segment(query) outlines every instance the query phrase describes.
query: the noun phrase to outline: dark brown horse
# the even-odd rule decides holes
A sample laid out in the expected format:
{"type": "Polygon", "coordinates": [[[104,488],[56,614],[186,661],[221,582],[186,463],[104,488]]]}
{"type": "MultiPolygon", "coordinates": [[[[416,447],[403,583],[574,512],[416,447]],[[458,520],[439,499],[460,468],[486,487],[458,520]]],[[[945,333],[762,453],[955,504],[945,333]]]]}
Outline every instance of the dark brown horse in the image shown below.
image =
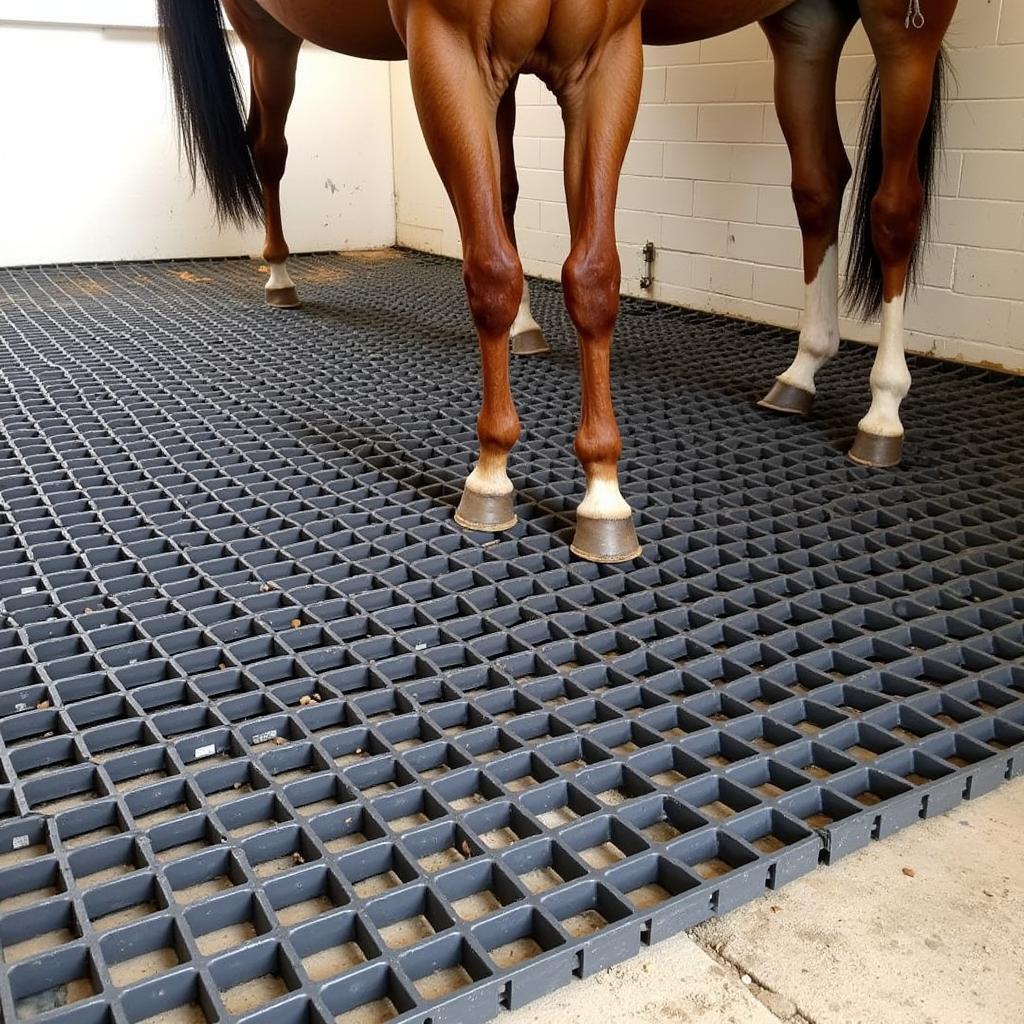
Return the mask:
{"type": "Polygon", "coordinates": [[[248,124],[243,124],[241,98],[223,39],[217,0],[160,0],[161,18],[188,159],[203,166],[221,213],[233,219],[266,216],[269,299],[283,305],[298,301],[286,270],[278,194],[286,153],[284,129],[301,39],[360,56],[393,60],[408,52],[415,100],[430,151],[452,199],[462,234],[467,292],[482,351],[484,393],[478,426],[481,450],[456,517],[466,527],[500,532],[515,522],[513,492],[505,464],[520,431],[508,379],[508,338],[521,308],[523,280],[512,227],[516,186],[511,144],[516,76],[536,73],[556,93],[566,126],[565,178],[572,241],[562,276],[567,305],[579,337],[583,388],[582,419],[575,446],[588,478],[572,550],[597,561],[624,561],[639,553],[629,508],[619,493],[616,470],[621,446],[610,393],[609,348],[618,305],[619,267],[614,238],[614,211],[618,177],[639,101],[642,43],[667,44],[702,39],[760,20],[776,58],[776,103],[793,159],[793,192],[804,240],[807,305],[797,357],[761,404],[780,411],[806,413],[814,396],[814,374],[838,349],[838,229],[842,195],[851,173],[836,120],[835,81],[841,48],[858,17],[863,20],[878,62],[877,85],[864,130],[864,162],[847,287],[865,313],[882,307],[882,337],[871,380],[873,401],[850,455],[868,465],[897,463],[904,433],[897,411],[910,383],[903,354],[903,301],[924,210],[937,123],[939,53],[957,0],[646,0],[400,0],[370,0],[353,6],[320,0],[223,0],[249,53],[253,87],[248,124]]]}

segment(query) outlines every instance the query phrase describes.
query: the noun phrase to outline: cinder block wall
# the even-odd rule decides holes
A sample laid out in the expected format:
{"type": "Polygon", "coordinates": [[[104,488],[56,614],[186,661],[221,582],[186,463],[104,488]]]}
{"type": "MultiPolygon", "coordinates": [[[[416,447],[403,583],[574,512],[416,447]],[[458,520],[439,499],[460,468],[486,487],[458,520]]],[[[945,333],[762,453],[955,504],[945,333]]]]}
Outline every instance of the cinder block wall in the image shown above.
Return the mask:
{"type": "MultiPolygon", "coordinates": [[[[796,326],[803,295],[799,234],[789,192],[789,160],[772,104],[772,65],[764,35],[756,26],[703,43],[648,51],[642,105],[621,184],[618,221],[624,292],[788,326],[796,326]],[[659,247],[652,292],[639,291],[640,250],[647,239],[659,247]]],[[[1024,371],[1024,0],[962,0],[948,40],[958,81],[948,108],[947,143],[934,231],[923,266],[923,285],[908,315],[911,350],[1024,371]]],[[[528,273],[557,279],[569,245],[561,175],[562,129],[558,107],[539,81],[529,76],[520,84],[517,153],[522,192],[516,231],[528,273]]],[[[455,219],[424,148],[415,119],[405,64],[393,67],[398,242],[457,257],[460,245],[455,219]]],[[[848,44],[839,79],[840,119],[853,157],[864,87],[874,60],[860,28],[848,44]]],[[[844,336],[874,342],[876,325],[843,320],[844,336]]]]}

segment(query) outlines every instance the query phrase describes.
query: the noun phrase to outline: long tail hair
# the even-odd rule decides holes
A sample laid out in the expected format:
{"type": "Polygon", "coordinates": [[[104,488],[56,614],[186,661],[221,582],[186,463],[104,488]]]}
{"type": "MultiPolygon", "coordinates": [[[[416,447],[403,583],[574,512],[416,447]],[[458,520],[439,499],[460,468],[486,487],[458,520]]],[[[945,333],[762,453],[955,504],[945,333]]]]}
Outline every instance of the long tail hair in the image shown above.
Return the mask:
{"type": "Polygon", "coordinates": [[[260,221],[263,214],[261,188],[246,134],[245,107],[238,77],[227,43],[224,22],[219,0],[157,0],[161,40],[169,71],[180,136],[194,185],[200,165],[211,190],[219,219],[242,226],[251,221],[260,221]]]}
{"type": "MultiPolygon", "coordinates": [[[[871,219],[872,202],[882,180],[884,157],[882,139],[882,102],[878,71],[876,67],[868,88],[859,139],[859,158],[854,198],[848,215],[851,232],[844,291],[844,297],[853,313],[867,319],[879,313],[883,298],[883,285],[881,264],[872,240],[871,219]]],[[[931,206],[943,137],[943,107],[949,60],[941,48],[936,59],[930,108],[919,143],[918,168],[924,191],[920,233],[910,260],[908,280],[912,290],[915,286],[918,261],[930,224],[931,206]]]]}

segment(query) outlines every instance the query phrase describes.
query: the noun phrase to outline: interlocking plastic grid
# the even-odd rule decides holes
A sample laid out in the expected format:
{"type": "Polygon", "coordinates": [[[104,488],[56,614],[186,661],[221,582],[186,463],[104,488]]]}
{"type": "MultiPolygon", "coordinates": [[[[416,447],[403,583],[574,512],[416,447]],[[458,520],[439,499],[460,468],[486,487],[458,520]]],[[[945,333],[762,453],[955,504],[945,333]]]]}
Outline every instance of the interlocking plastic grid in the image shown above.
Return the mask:
{"type": "Polygon", "coordinates": [[[567,547],[582,481],[571,448],[578,399],[572,338],[552,286],[533,289],[556,355],[514,364],[526,434],[513,459],[521,524],[498,539],[459,532],[450,516],[475,449],[478,364],[456,265],[422,256],[293,260],[306,309],[285,314],[262,307],[255,264],[239,261],[0,271],[2,422],[0,541],[0,1018],[80,1024],[379,1021],[476,1023],[626,958],[654,942],[1024,772],[1023,395],[1019,379],[915,360],[907,456],[900,472],[858,470],[841,454],[866,403],[870,352],[851,346],[825,373],[810,421],[778,419],[750,405],[792,354],[789,332],[646,304],[626,303],[618,336],[616,386],[626,445],[622,485],[637,511],[645,557],[630,566],[596,566],[572,558],[567,547]]]}

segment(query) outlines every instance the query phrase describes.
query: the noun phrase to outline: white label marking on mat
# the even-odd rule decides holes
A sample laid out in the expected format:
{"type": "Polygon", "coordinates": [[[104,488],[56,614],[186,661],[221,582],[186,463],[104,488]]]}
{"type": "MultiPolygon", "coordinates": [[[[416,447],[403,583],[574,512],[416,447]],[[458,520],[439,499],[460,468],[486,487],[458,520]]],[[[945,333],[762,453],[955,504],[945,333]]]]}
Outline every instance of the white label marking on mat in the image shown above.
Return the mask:
{"type": "Polygon", "coordinates": [[[254,735],[251,741],[254,746],[276,738],[278,734],[277,730],[268,730],[254,735]]]}
{"type": "Polygon", "coordinates": [[[30,839],[29,835],[18,835],[13,837],[12,842],[12,850],[18,850],[27,847],[30,843],[30,839]]]}
{"type": "Polygon", "coordinates": [[[37,587],[33,585],[31,586],[22,587],[19,594],[24,595],[34,593],[37,591],[37,587]]]}
{"type": "Polygon", "coordinates": [[[13,706],[15,711],[22,711],[28,708],[28,703],[17,703],[13,706]]]}
{"type": "Polygon", "coordinates": [[[211,744],[196,748],[194,755],[195,759],[201,759],[212,755],[216,753],[216,744],[211,744]]]}

